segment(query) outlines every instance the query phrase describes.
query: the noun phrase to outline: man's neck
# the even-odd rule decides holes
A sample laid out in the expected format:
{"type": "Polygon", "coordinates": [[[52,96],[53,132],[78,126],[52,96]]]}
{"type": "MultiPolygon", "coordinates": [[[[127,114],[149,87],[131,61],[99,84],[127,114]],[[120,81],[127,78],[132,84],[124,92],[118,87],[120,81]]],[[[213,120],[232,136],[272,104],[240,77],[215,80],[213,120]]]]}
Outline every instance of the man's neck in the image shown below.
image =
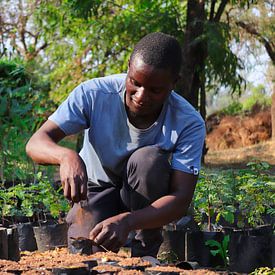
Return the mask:
{"type": "Polygon", "coordinates": [[[139,129],[146,129],[150,127],[158,118],[161,111],[161,109],[156,115],[152,116],[145,116],[139,115],[132,113],[126,108],[127,115],[129,120],[132,125],[139,129]]]}

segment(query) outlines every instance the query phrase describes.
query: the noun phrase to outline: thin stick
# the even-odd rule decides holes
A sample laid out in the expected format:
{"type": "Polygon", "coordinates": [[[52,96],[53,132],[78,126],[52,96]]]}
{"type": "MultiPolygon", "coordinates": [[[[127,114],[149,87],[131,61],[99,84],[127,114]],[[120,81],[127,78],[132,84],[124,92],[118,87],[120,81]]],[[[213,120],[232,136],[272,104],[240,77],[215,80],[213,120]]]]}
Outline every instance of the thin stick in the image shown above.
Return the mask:
{"type": "Polygon", "coordinates": [[[80,237],[74,238],[76,237],[70,237],[70,239],[78,241],[85,240],[86,240],[90,241],[92,245],[99,247],[105,251],[106,252],[110,252],[107,248],[102,245],[101,245],[90,239],[85,237],[80,237]]]}

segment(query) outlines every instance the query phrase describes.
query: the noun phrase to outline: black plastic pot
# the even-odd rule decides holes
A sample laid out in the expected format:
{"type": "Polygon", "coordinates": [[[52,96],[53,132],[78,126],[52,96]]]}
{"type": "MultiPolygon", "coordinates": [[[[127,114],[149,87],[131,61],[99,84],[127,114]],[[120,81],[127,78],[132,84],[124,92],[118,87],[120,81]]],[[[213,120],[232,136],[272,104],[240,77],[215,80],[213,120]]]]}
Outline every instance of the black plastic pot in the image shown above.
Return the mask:
{"type": "Polygon", "coordinates": [[[163,240],[163,242],[160,247],[158,254],[161,257],[163,257],[176,258],[173,260],[178,261],[184,261],[185,259],[185,235],[186,231],[184,230],[179,230],[165,227],[162,232],[163,240]]]}
{"type": "Polygon", "coordinates": [[[75,240],[69,239],[68,242],[68,249],[70,253],[75,254],[80,254],[91,255],[93,252],[92,247],[92,243],[91,241],[87,239],[88,240],[75,240]]]}
{"type": "Polygon", "coordinates": [[[8,243],[8,258],[9,260],[18,261],[20,260],[19,240],[18,232],[16,227],[12,227],[14,228],[9,228],[7,229],[8,243]]]}
{"type": "Polygon", "coordinates": [[[19,247],[20,251],[33,251],[37,250],[37,245],[36,240],[34,236],[33,226],[32,223],[21,223],[23,224],[19,224],[16,226],[17,228],[19,240],[19,247]]]}
{"type": "Polygon", "coordinates": [[[0,259],[8,259],[8,239],[7,232],[6,228],[0,228],[0,259]]]}
{"type": "Polygon", "coordinates": [[[175,266],[184,270],[192,270],[199,269],[201,268],[197,262],[191,262],[184,261],[176,263],[176,265],[175,266]]]}
{"type": "Polygon", "coordinates": [[[275,235],[273,235],[272,238],[272,246],[271,244],[272,250],[272,267],[275,267],[275,235]]]}
{"type": "Polygon", "coordinates": [[[213,256],[210,251],[213,248],[211,248],[204,243],[209,240],[215,240],[221,243],[224,237],[224,233],[222,232],[214,232],[198,231],[196,232],[187,232],[186,235],[186,260],[189,262],[198,262],[199,265],[203,267],[212,267],[223,266],[224,262],[221,256],[219,255],[213,256]]]}
{"type": "Polygon", "coordinates": [[[90,270],[94,267],[98,265],[97,260],[96,260],[90,259],[92,260],[85,260],[81,262],[84,263],[88,268],[88,270],[90,270]]]}
{"type": "Polygon", "coordinates": [[[229,260],[230,258],[229,269],[235,272],[249,273],[260,267],[272,267],[272,234],[271,227],[263,227],[261,228],[243,231],[235,231],[230,235],[229,250],[229,260]]]}
{"type": "Polygon", "coordinates": [[[156,271],[148,270],[150,271],[146,271],[145,274],[148,275],[180,275],[181,272],[171,271],[156,271]]]}
{"type": "Polygon", "coordinates": [[[89,270],[85,267],[79,267],[75,266],[77,267],[56,267],[52,269],[52,274],[57,275],[88,275],[90,274],[89,270]]]}
{"type": "Polygon", "coordinates": [[[43,252],[49,250],[53,249],[57,247],[66,247],[67,245],[67,224],[63,223],[64,224],[54,224],[44,225],[36,227],[33,227],[35,239],[36,239],[37,247],[38,250],[43,252]]]}

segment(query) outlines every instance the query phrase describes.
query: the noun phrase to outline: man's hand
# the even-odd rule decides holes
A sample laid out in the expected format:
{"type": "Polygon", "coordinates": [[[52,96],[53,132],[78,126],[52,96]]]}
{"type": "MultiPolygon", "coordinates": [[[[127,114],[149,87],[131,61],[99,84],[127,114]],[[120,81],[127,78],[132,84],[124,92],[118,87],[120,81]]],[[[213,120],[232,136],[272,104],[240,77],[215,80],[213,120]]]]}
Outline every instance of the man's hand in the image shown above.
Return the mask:
{"type": "Polygon", "coordinates": [[[78,154],[78,153],[68,148],[58,145],[58,142],[62,140],[66,135],[58,125],[48,119],[31,138],[26,145],[26,152],[34,161],[40,164],[51,164],[60,165],[60,175],[65,197],[75,202],[79,202],[81,200],[85,200],[87,196],[87,174],[85,164],[78,154]]]}
{"type": "Polygon", "coordinates": [[[70,152],[65,155],[60,164],[60,174],[61,182],[63,187],[64,195],[67,199],[71,200],[76,203],[87,198],[87,174],[85,165],[83,161],[77,153],[73,151],[70,152]]]}
{"type": "Polygon", "coordinates": [[[97,224],[94,229],[90,232],[89,238],[93,240],[97,243],[103,246],[112,251],[117,252],[121,246],[122,246],[126,243],[128,235],[131,230],[127,219],[130,214],[131,213],[127,212],[112,217],[105,220],[97,224]]]}

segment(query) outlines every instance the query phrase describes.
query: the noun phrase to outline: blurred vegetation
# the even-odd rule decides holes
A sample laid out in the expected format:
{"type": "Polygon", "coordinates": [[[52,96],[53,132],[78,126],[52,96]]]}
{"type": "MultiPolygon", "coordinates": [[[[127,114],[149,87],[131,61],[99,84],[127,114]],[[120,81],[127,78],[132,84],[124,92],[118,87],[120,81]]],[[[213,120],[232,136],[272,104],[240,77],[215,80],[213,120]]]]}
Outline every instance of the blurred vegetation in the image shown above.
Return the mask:
{"type": "Polygon", "coordinates": [[[257,86],[252,88],[250,94],[246,95],[246,96],[239,99],[233,99],[231,103],[226,107],[222,109],[218,112],[219,114],[232,115],[241,115],[241,114],[253,112],[254,108],[260,109],[263,110],[268,107],[270,107],[272,103],[271,98],[271,97],[266,94],[265,87],[261,84],[257,86]]]}
{"type": "MultiPolygon", "coordinates": [[[[32,163],[25,155],[25,144],[30,137],[65,98],[71,90],[81,82],[90,78],[116,73],[126,72],[131,51],[136,42],[149,32],[160,31],[176,36],[182,45],[185,56],[185,69],[184,77],[185,83],[180,83],[178,90],[183,96],[187,89],[194,97],[194,106],[203,112],[205,92],[219,96],[220,88],[228,87],[230,94],[245,91],[244,82],[241,72],[247,64],[232,49],[232,45],[248,44],[253,40],[272,47],[272,33],[274,33],[274,17],[270,16],[271,1],[251,1],[247,0],[229,1],[204,1],[201,17],[190,18],[192,5],[202,3],[201,1],[155,0],[151,1],[67,0],[58,1],[52,0],[16,0],[12,1],[2,0],[0,4],[0,152],[0,191],[5,212],[8,204],[3,203],[5,195],[17,192],[16,198],[24,198],[25,204],[18,210],[31,215],[34,210],[27,211],[28,194],[34,193],[29,184],[33,183],[36,195],[43,182],[47,182],[46,190],[51,190],[55,171],[54,167],[40,167],[32,163]],[[250,24],[256,28],[256,34],[244,35],[245,31],[250,24]],[[10,190],[5,194],[6,187],[16,188],[10,190]],[[37,176],[41,171],[42,175],[38,180],[37,176]],[[196,94],[199,88],[201,94],[196,94]]],[[[262,86],[251,89],[251,95],[242,101],[237,99],[222,112],[233,114],[250,110],[256,103],[265,106],[271,103],[262,86]]],[[[69,138],[62,143],[75,149],[75,139],[69,138]]],[[[201,181],[213,181],[211,173],[202,177],[201,181]]],[[[219,213],[228,213],[231,208],[224,207],[219,213]]],[[[253,50],[257,48],[258,43],[253,43],[253,50]]],[[[45,202],[44,206],[49,210],[50,205],[45,202]]],[[[197,5],[194,12],[199,12],[197,5]]],[[[225,201],[231,199],[230,195],[225,201]]],[[[230,220],[230,214],[226,217],[230,220]]]]}
{"type": "Polygon", "coordinates": [[[253,161],[248,163],[246,169],[225,170],[203,169],[197,183],[194,201],[195,216],[197,221],[204,229],[206,226],[209,231],[221,228],[225,225],[234,227],[235,226],[245,229],[255,227],[265,223],[264,217],[270,215],[274,217],[275,213],[274,209],[275,193],[275,177],[269,174],[270,165],[268,163],[259,161],[253,161]]]}
{"type": "Polygon", "coordinates": [[[0,187],[0,211],[2,219],[2,223],[15,223],[19,222],[21,217],[28,217],[30,221],[34,222],[35,221],[39,222],[46,221],[53,218],[58,218],[61,222],[69,209],[68,201],[63,197],[62,187],[56,188],[54,186],[40,171],[35,175],[36,181],[32,184],[20,183],[8,188],[0,187]]]}
{"type": "Polygon", "coordinates": [[[38,79],[30,73],[24,63],[18,60],[10,61],[3,59],[0,62],[0,150],[0,179],[3,185],[7,181],[13,182],[18,181],[24,181],[33,177],[34,169],[33,164],[27,160],[25,152],[25,144],[32,134],[42,123],[45,119],[45,114],[49,113],[53,106],[48,99],[49,84],[38,79]]]}

